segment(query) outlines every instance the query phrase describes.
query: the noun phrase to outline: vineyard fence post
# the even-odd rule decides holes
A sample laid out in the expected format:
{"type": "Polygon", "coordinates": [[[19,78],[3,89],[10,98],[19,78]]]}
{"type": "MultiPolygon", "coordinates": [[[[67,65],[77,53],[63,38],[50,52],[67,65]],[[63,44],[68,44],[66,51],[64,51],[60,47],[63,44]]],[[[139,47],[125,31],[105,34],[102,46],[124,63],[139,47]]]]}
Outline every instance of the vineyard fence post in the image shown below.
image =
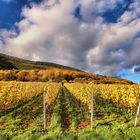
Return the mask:
{"type": "Polygon", "coordinates": [[[92,90],[91,97],[92,95],[91,100],[91,130],[93,127],[93,118],[94,106],[94,97],[93,92],[92,90]]]}
{"type": "Polygon", "coordinates": [[[137,126],[138,118],[140,111],[140,101],[139,99],[139,104],[137,110],[135,121],[134,126],[136,127],[137,126]]]}
{"type": "Polygon", "coordinates": [[[45,91],[43,91],[43,108],[44,120],[44,130],[46,130],[46,98],[45,91]]]}

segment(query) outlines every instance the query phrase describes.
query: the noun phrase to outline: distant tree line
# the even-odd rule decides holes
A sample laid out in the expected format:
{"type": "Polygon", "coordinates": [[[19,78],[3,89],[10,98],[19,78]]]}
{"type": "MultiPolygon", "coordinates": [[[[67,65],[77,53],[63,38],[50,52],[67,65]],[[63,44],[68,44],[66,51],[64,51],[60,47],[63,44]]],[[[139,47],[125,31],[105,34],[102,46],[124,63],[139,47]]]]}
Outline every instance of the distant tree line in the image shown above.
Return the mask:
{"type": "Polygon", "coordinates": [[[64,81],[65,82],[74,82],[87,83],[91,81],[92,81],[96,84],[102,83],[105,84],[110,84],[114,83],[118,84],[122,83],[123,84],[130,84],[132,83],[126,80],[115,78],[105,77],[107,76],[96,75],[84,72],[68,70],[56,69],[48,69],[46,70],[0,70],[0,81],[36,81],[45,82],[49,81],[58,82],[64,81]]]}

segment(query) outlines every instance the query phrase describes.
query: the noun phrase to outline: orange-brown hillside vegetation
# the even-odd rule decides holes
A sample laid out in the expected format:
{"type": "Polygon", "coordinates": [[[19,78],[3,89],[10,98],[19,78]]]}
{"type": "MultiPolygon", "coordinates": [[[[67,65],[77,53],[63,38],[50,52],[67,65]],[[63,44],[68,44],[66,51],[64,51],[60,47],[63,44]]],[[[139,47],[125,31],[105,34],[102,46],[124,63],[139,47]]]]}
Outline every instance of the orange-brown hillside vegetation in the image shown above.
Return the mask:
{"type": "Polygon", "coordinates": [[[0,54],[0,80],[3,81],[9,81],[13,80],[18,81],[42,81],[44,82],[49,81],[62,82],[60,81],[69,82],[88,82],[93,81],[93,82],[98,84],[102,83],[107,84],[132,84],[132,82],[130,81],[119,78],[113,78],[105,76],[93,74],[81,71],[77,69],[69,67],[56,64],[52,63],[44,62],[38,62],[30,61],[9,56],[8,55],[0,54]]]}
{"type": "Polygon", "coordinates": [[[5,71],[1,70],[0,73],[0,80],[8,81],[12,80],[21,81],[40,81],[44,82],[48,81],[61,82],[61,81],[68,82],[81,82],[81,83],[93,81],[95,83],[100,84],[98,83],[111,84],[129,84],[133,83],[131,82],[130,81],[118,78],[114,78],[98,75],[88,73],[84,72],[68,70],[64,70],[56,68],[51,68],[53,69],[43,70],[3,70],[5,71]]]}

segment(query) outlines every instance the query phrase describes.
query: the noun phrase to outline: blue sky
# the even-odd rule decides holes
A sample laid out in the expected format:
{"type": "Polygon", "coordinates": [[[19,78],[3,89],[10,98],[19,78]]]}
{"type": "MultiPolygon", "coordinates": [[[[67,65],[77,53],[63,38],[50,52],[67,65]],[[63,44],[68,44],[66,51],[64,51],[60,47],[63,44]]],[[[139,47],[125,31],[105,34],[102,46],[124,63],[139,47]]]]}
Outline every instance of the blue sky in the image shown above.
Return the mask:
{"type": "Polygon", "coordinates": [[[125,78],[135,82],[140,83],[140,12],[140,0],[99,0],[81,0],[77,1],[53,0],[0,0],[0,51],[7,54],[27,59],[53,62],[78,68],[87,71],[100,74],[125,78]]]}
{"type": "Polygon", "coordinates": [[[31,3],[35,2],[36,3],[40,3],[41,0],[35,0],[31,1],[27,0],[3,0],[1,1],[0,2],[0,28],[5,28],[9,29],[13,27],[15,22],[18,22],[23,19],[23,18],[21,14],[22,8],[26,6],[29,7],[30,7],[31,3]]]}

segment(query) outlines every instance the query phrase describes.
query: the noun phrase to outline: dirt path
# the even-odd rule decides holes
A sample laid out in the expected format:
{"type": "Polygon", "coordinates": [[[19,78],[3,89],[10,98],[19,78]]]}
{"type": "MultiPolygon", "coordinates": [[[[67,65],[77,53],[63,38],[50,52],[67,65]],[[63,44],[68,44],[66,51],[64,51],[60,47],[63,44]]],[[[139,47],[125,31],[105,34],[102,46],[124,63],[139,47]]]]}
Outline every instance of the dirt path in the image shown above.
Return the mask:
{"type": "Polygon", "coordinates": [[[53,112],[55,104],[55,102],[53,103],[49,106],[47,107],[46,112],[47,113],[46,118],[46,126],[48,127],[50,125],[51,121],[51,119],[53,112]]]}
{"type": "Polygon", "coordinates": [[[66,93],[67,91],[68,97],[67,95],[68,101],[71,97],[72,102],[72,106],[74,109],[75,116],[74,114],[75,117],[74,120],[77,120],[77,128],[76,128],[77,130],[86,128],[90,126],[90,118],[88,112],[88,107],[81,102],[81,101],[76,99],[69,91],[65,86],[66,93]]]}
{"type": "Polygon", "coordinates": [[[68,107],[66,101],[66,97],[64,92],[62,89],[61,101],[62,105],[62,109],[63,113],[62,112],[63,117],[62,115],[62,120],[64,125],[63,129],[64,131],[68,129],[69,131],[71,123],[69,115],[67,109],[68,111],[68,107]]]}

